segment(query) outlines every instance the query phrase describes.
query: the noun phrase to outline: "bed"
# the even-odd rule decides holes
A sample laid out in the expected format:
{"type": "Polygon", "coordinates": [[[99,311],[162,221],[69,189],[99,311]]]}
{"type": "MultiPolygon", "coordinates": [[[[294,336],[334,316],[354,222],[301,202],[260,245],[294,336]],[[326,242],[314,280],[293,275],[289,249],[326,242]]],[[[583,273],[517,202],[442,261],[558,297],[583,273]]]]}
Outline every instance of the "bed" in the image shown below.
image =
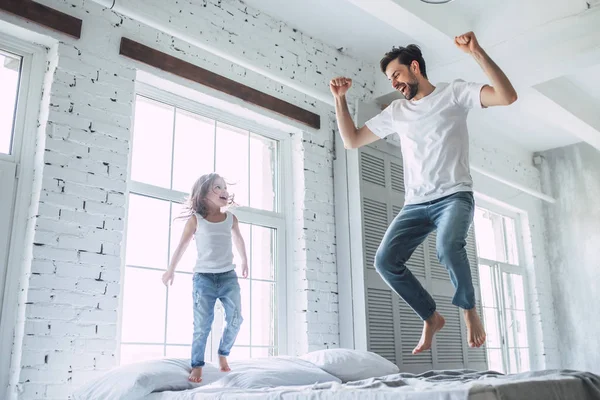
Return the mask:
{"type": "Polygon", "coordinates": [[[590,372],[565,370],[549,370],[510,375],[505,375],[490,371],[456,370],[444,371],[429,371],[418,375],[399,372],[395,365],[373,353],[342,349],[334,349],[310,353],[302,357],[278,357],[230,362],[232,371],[227,373],[220,372],[215,366],[208,364],[204,367],[202,384],[188,383],[189,359],[166,359],[143,362],[113,369],[102,377],[88,383],[77,390],[73,395],[74,400],[110,399],[143,400],[189,400],[220,399],[224,400],[267,399],[348,400],[352,399],[447,400],[514,400],[518,399],[539,400],[600,400],[600,377],[590,372]]]}

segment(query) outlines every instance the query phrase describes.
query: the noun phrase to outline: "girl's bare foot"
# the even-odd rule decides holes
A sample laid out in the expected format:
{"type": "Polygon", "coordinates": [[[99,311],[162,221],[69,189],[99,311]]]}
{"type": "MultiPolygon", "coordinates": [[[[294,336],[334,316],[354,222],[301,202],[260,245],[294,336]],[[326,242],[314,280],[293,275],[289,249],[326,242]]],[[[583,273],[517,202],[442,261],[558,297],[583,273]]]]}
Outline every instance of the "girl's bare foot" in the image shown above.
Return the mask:
{"type": "Polygon", "coordinates": [[[202,381],[202,367],[197,367],[199,368],[193,368],[188,378],[188,379],[190,382],[199,383],[202,381]]]}
{"type": "Polygon", "coordinates": [[[468,310],[463,310],[466,324],[468,333],[467,331],[468,341],[469,347],[479,347],[485,343],[486,337],[486,333],[476,309],[477,308],[473,308],[468,310]]]}
{"type": "Polygon", "coordinates": [[[442,329],[445,324],[445,320],[436,310],[434,314],[425,321],[424,320],[424,325],[421,338],[418,345],[413,351],[415,355],[431,348],[432,340],[436,332],[442,329]]]}
{"type": "Polygon", "coordinates": [[[219,356],[219,360],[220,370],[223,372],[227,372],[231,371],[231,370],[228,364],[227,360],[225,356],[219,356]]]}

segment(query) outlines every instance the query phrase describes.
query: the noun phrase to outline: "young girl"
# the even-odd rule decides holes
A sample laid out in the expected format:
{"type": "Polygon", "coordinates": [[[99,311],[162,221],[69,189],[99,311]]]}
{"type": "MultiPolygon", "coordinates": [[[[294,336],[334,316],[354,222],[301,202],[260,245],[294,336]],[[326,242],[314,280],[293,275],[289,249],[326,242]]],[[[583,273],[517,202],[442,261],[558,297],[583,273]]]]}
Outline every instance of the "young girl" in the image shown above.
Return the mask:
{"type": "Polygon", "coordinates": [[[169,267],[162,277],[164,285],[173,284],[175,269],[192,238],[195,238],[198,255],[193,277],[194,327],[191,361],[192,370],[188,380],[198,383],[202,381],[202,372],[206,343],[214,317],[214,308],[217,298],[221,301],[225,311],[225,326],[218,350],[220,369],[224,372],[230,371],[226,358],[229,354],[242,324],[240,287],[233,262],[232,240],[241,256],[242,275],[245,279],[249,275],[244,241],[240,232],[238,220],[232,213],[220,211],[222,207],[232,203],[224,179],[214,172],[200,177],[195,183],[186,205],[186,217],[188,217],[179,245],[174,253],[169,267]]]}

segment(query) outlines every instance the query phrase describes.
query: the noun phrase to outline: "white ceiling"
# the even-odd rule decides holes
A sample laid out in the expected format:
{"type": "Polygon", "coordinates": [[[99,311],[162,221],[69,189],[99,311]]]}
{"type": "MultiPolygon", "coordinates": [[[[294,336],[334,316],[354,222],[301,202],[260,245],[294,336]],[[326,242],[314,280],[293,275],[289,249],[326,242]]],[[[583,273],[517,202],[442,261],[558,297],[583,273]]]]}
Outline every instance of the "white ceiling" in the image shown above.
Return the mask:
{"type": "MultiPolygon", "coordinates": [[[[578,75],[568,75],[566,78],[581,90],[588,93],[598,101],[600,102],[600,64],[585,68],[579,71],[578,75]]],[[[598,109],[600,113],[600,107],[596,108],[598,109]]]]}
{"type": "Polygon", "coordinates": [[[346,54],[372,63],[378,63],[382,56],[394,46],[405,44],[409,42],[411,38],[363,11],[346,0],[244,0],[245,3],[252,7],[260,10],[274,18],[287,23],[290,27],[294,28],[335,48],[343,48],[346,54]]]}
{"type": "MultiPolygon", "coordinates": [[[[519,92],[519,101],[510,107],[494,108],[474,113],[470,118],[471,134],[489,139],[490,134],[504,143],[511,143],[530,152],[541,151],[586,140],[600,149],[600,113],[593,113],[594,109],[600,110],[600,6],[589,9],[585,0],[458,0],[442,5],[429,5],[416,0],[243,0],[249,5],[335,48],[343,48],[348,55],[376,65],[384,53],[394,45],[419,44],[423,51],[433,83],[458,78],[487,82],[487,78],[475,62],[453,47],[452,40],[456,35],[473,30],[484,48],[507,74],[519,92]]],[[[376,96],[387,101],[398,94],[390,93],[390,85],[380,75],[374,88],[376,96]]]]}
{"type": "Polygon", "coordinates": [[[507,141],[530,152],[543,151],[576,143],[582,141],[560,127],[546,121],[537,115],[532,115],[519,101],[510,107],[495,107],[484,110],[473,112],[469,115],[469,123],[478,122],[477,129],[470,129],[470,133],[478,137],[484,137],[491,134],[500,141],[507,141]]]}

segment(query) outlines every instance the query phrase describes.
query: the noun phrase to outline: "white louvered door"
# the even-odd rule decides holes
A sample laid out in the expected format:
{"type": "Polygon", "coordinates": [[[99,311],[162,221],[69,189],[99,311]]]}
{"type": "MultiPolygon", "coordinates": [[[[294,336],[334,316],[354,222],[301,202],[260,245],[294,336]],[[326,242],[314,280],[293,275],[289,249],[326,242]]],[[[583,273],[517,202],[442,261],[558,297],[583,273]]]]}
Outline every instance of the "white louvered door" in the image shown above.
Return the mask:
{"type": "MultiPolygon", "coordinates": [[[[398,147],[380,141],[373,145],[360,149],[360,172],[363,230],[366,305],[367,311],[367,349],[379,354],[398,365],[402,372],[412,372],[417,373],[433,369],[454,369],[458,368],[487,369],[485,349],[469,349],[466,342],[466,330],[460,310],[451,304],[452,296],[454,291],[446,269],[438,261],[436,251],[436,236],[434,232],[417,248],[406,265],[429,291],[436,301],[439,310],[446,319],[446,327],[437,335],[432,350],[415,356],[411,353],[421,337],[422,321],[406,303],[390,289],[374,269],[375,254],[388,226],[401,210],[404,202],[404,182],[402,161],[398,147]]],[[[472,227],[467,242],[467,252],[471,264],[473,279],[479,300],[478,275],[475,240],[472,227]]]]}

